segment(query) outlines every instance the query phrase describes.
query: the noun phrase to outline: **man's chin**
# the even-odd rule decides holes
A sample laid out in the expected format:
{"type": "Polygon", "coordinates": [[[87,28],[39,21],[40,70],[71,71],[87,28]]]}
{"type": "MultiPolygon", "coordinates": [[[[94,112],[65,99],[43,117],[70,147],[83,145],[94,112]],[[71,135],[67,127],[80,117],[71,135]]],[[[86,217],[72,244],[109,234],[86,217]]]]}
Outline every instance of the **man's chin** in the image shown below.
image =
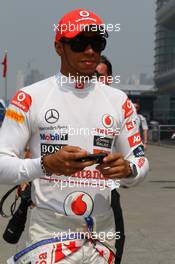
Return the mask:
{"type": "Polygon", "coordinates": [[[85,70],[81,70],[80,73],[81,75],[86,76],[91,76],[95,73],[95,69],[83,69],[85,70]]]}

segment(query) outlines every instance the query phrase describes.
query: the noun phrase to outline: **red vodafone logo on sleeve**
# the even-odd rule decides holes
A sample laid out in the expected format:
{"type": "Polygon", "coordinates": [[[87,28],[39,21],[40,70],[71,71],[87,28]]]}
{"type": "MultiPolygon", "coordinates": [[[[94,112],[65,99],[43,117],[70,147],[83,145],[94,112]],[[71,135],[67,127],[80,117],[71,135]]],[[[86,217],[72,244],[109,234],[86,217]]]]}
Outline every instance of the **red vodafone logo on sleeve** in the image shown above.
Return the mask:
{"type": "Polygon", "coordinates": [[[133,147],[141,143],[142,140],[141,139],[140,133],[138,131],[137,133],[129,137],[128,139],[130,147],[133,147]]]}
{"type": "Polygon", "coordinates": [[[30,107],[32,102],[31,96],[26,93],[22,91],[19,91],[14,97],[11,101],[11,103],[19,108],[25,112],[29,112],[28,111],[30,107]]]}
{"type": "Polygon", "coordinates": [[[124,118],[128,118],[133,112],[133,110],[131,102],[128,98],[122,106],[122,108],[124,112],[124,118]]]}

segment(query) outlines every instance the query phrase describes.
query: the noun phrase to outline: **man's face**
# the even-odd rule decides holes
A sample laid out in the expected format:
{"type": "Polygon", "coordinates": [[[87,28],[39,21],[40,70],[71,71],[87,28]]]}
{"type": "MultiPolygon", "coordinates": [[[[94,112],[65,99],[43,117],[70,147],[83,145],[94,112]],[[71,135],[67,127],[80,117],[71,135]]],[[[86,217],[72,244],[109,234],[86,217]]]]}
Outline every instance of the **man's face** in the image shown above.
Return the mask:
{"type": "MultiPolygon", "coordinates": [[[[95,71],[98,64],[100,60],[100,52],[95,52],[92,48],[90,44],[89,44],[83,52],[76,52],[71,49],[71,45],[66,43],[58,42],[56,44],[56,49],[57,53],[61,56],[61,72],[66,75],[67,75],[71,74],[75,76],[76,75],[91,76],[95,71]]],[[[99,35],[99,33],[90,31],[91,32],[85,32],[80,33],[82,36],[90,38],[99,35]]],[[[65,38],[64,40],[70,40],[65,38]]]]}
{"type": "Polygon", "coordinates": [[[137,113],[138,113],[139,109],[139,105],[136,103],[134,103],[135,108],[137,113]]]}
{"type": "Polygon", "coordinates": [[[98,78],[100,82],[105,83],[103,84],[110,85],[112,82],[112,76],[108,75],[107,65],[103,63],[99,63],[96,69],[96,73],[97,71],[98,73],[99,78],[98,78]]]}
{"type": "Polygon", "coordinates": [[[96,72],[97,70],[99,77],[99,81],[101,82],[105,82],[103,83],[108,84],[107,81],[108,76],[107,69],[107,65],[103,63],[99,63],[96,69],[96,72]]]}

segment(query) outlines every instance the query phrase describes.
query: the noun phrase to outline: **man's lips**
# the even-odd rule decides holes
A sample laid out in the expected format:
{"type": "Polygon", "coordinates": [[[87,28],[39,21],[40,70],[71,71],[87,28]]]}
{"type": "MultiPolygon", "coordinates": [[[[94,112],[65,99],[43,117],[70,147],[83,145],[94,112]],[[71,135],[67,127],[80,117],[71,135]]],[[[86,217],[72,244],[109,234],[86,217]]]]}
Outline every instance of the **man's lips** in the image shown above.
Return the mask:
{"type": "Polygon", "coordinates": [[[82,64],[91,65],[96,63],[96,61],[90,60],[83,60],[80,62],[84,63],[82,64]]]}

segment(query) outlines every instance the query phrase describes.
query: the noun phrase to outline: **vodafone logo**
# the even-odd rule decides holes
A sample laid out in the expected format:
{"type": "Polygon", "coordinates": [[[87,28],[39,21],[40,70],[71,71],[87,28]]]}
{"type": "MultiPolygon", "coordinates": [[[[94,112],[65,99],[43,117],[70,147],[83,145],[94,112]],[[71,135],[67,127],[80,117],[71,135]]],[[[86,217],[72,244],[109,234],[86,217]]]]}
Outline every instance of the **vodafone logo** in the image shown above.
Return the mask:
{"type": "Polygon", "coordinates": [[[26,96],[24,92],[20,92],[17,97],[18,101],[21,102],[25,100],[26,98],[26,96]]]}
{"type": "Polygon", "coordinates": [[[91,197],[87,193],[81,192],[74,192],[70,194],[66,197],[66,198],[64,202],[64,208],[66,215],[74,215],[86,217],[90,216],[92,212],[93,208],[93,201],[91,197]]]}
{"type": "Polygon", "coordinates": [[[104,127],[109,128],[111,128],[113,126],[114,122],[114,120],[112,116],[108,114],[105,114],[102,119],[102,123],[104,127]]]}
{"type": "Polygon", "coordinates": [[[128,139],[130,147],[136,146],[137,145],[141,143],[141,137],[139,132],[137,132],[137,133],[129,137],[128,139]]]}
{"type": "Polygon", "coordinates": [[[19,108],[25,112],[29,112],[28,111],[31,105],[32,101],[32,99],[30,95],[22,91],[18,91],[17,93],[11,101],[11,103],[19,108]]]}
{"type": "Polygon", "coordinates": [[[85,10],[81,10],[83,11],[80,11],[80,16],[83,17],[89,17],[90,15],[91,14],[87,11],[85,10]]]}
{"type": "Polygon", "coordinates": [[[75,85],[75,88],[78,89],[83,89],[84,87],[84,83],[77,82],[75,85]]]}

